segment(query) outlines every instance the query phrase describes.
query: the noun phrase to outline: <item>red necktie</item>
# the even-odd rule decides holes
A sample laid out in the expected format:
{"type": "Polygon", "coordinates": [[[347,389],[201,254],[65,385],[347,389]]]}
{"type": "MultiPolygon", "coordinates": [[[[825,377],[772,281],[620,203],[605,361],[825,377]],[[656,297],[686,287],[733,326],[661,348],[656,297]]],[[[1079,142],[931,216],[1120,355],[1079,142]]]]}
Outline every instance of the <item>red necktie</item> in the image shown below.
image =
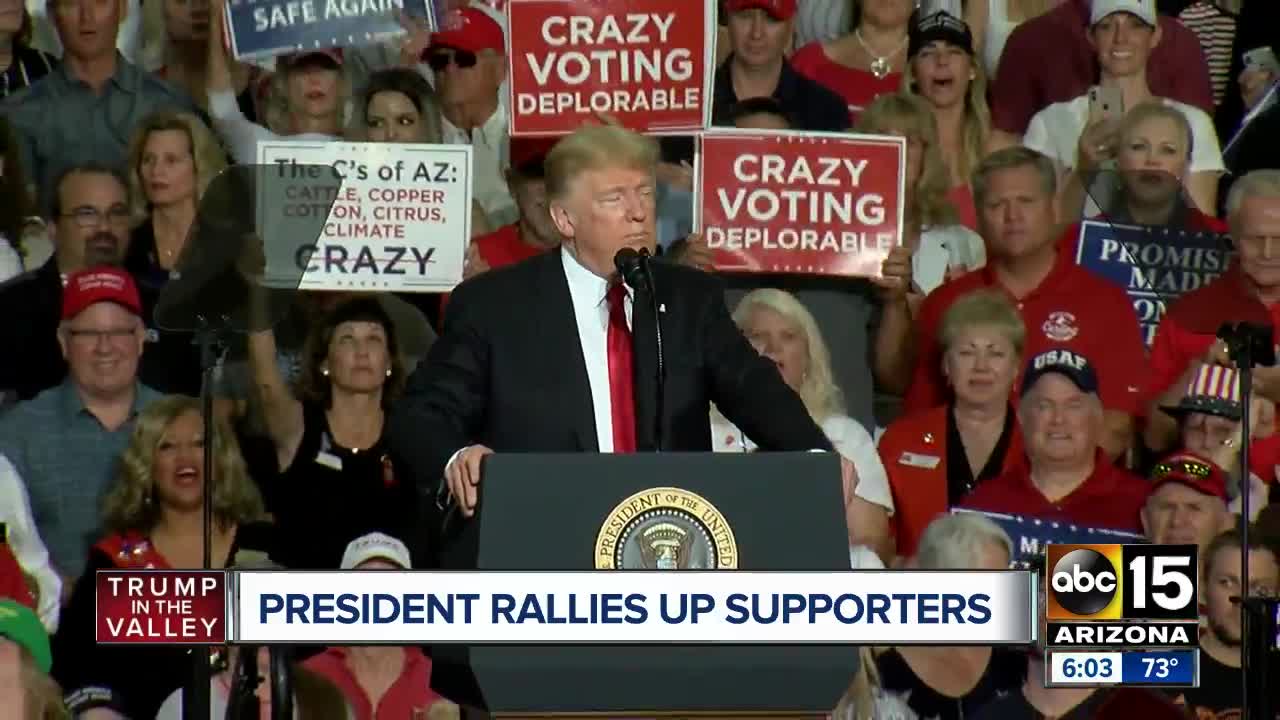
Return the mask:
{"type": "Polygon", "coordinates": [[[607,353],[611,399],[614,452],[627,453],[636,452],[636,429],[633,378],[633,360],[632,335],[627,323],[625,307],[626,289],[622,282],[610,286],[606,297],[609,307],[609,321],[607,335],[607,353]]]}

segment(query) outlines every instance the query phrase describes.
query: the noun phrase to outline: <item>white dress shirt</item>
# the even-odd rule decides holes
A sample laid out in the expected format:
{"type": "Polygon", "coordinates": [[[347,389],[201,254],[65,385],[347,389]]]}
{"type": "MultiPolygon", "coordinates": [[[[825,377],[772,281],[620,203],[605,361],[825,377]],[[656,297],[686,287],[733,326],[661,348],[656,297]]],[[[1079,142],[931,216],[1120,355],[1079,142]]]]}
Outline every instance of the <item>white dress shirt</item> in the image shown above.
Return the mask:
{"type": "MultiPolygon", "coordinates": [[[[583,266],[565,246],[561,248],[561,257],[569,289],[590,388],[598,442],[599,452],[613,452],[612,399],[610,388],[607,349],[607,338],[609,319],[609,307],[607,301],[608,281],[583,266]]],[[[632,325],[633,290],[625,285],[627,294],[624,304],[628,327],[632,325]]]]}
{"type": "Polygon", "coordinates": [[[444,144],[469,144],[473,147],[472,183],[474,199],[480,204],[492,226],[497,227],[513,223],[518,219],[518,213],[504,176],[504,171],[509,163],[509,144],[507,116],[504,106],[499,102],[493,113],[483,125],[469,132],[459,129],[441,114],[442,138],[444,144]]]}
{"type": "MultiPolygon", "coordinates": [[[[583,266],[566,246],[561,247],[561,256],[588,378],[599,452],[613,452],[612,398],[610,390],[607,345],[609,310],[607,301],[608,281],[583,266]]],[[[627,296],[624,304],[628,327],[632,327],[634,290],[625,285],[627,296]]],[[[467,446],[455,452],[447,462],[446,468],[452,465],[467,446]]]]}
{"type": "Polygon", "coordinates": [[[6,457],[0,454],[0,522],[4,523],[8,532],[8,543],[18,564],[24,573],[35,579],[39,594],[37,613],[48,632],[53,633],[57,628],[60,610],[62,583],[61,579],[51,566],[48,551],[37,531],[27,491],[16,469],[6,457]]]}

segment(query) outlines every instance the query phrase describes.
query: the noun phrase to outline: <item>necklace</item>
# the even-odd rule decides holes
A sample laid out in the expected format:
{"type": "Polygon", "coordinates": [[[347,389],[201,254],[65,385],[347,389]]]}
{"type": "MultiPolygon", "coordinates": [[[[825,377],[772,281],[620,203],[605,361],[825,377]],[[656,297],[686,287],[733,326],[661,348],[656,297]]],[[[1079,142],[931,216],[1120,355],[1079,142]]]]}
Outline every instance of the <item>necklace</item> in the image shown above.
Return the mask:
{"type": "Polygon", "coordinates": [[[855,28],[854,33],[855,38],[866,53],[873,59],[870,65],[870,69],[874,77],[879,80],[885,78],[890,72],[892,68],[891,59],[902,52],[908,41],[905,37],[893,51],[887,55],[883,56],[878,55],[863,38],[859,29],[855,28]]]}

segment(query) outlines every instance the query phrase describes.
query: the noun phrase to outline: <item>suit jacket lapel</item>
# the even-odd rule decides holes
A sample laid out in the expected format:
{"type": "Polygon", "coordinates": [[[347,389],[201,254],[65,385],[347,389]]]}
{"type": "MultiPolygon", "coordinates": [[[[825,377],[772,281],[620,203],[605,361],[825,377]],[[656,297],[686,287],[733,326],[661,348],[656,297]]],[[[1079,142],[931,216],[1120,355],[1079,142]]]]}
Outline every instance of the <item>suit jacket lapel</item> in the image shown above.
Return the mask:
{"type": "Polygon", "coordinates": [[[562,407],[549,412],[549,417],[562,413],[566,415],[576,440],[583,451],[598,451],[599,447],[589,381],[572,299],[564,272],[560,251],[551,251],[538,258],[542,261],[541,276],[537,287],[540,316],[539,330],[534,339],[539,348],[534,351],[552,353],[558,356],[550,365],[562,372],[567,381],[559,386],[565,391],[562,407]]]}

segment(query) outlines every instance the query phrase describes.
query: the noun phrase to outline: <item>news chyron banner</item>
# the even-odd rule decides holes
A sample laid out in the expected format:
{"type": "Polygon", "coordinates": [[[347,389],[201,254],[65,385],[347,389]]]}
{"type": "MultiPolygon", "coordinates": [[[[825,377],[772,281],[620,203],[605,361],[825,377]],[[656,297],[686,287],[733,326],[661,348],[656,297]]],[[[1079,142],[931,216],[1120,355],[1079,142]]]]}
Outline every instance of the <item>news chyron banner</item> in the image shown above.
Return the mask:
{"type": "Polygon", "coordinates": [[[1152,346],[1157,328],[1169,305],[1183,295],[1211,283],[1227,270],[1231,261],[1230,243],[1218,233],[1158,227],[1122,225],[1093,220],[1082,222],[1077,247],[1077,264],[1084,267],[1124,288],[1132,301],[1147,347],[1152,346]]]}
{"type": "Polygon", "coordinates": [[[650,133],[692,132],[709,125],[714,68],[715,8],[712,0],[558,0],[510,0],[507,4],[508,28],[508,103],[510,135],[564,135],[607,114],[629,129],[650,133]]]}
{"type": "Polygon", "coordinates": [[[1199,681],[1199,638],[1198,547],[1190,545],[1095,544],[1049,545],[1045,559],[1045,613],[1047,621],[1046,644],[1049,654],[1046,670],[1046,686],[1129,685],[1164,687],[1195,687],[1199,681]]]}
{"type": "Polygon", "coordinates": [[[399,19],[402,13],[417,19],[428,27],[435,27],[435,0],[229,0],[225,5],[224,26],[227,30],[227,44],[233,56],[241,60],[264,58],[290,52],[348,46],[370,45],[405,33],[399,19]]]}
{"type": "Polygon", "coordinates": [[[265,284],[269,287],[284,285],[309,290],[432,292],[448,291],[461,282],[464,257],[471,230],[472,182],[472,148],[468,145],[447,145],[288,141],[271,141],[258,144],[258,164],[277,168],[275,182],[259,184],[258,213],[267,262],[265,284]],[[291,237],[285,229],[310,212],[326,214],[319,240],[291,237]],[[332,166],[342,178],[340,187],[316,182],[308,174],[320,166],[332,166]]]}
{"type": "Polygon", "coordinates": [[[695,224],[712,250],[715,269],[729,272],[819,274],[878,277],[882,263],[892,249],[903,242],[905,140],[896,137],[799,132],[713,130],[702,134],[695,170],[695,224]]]}
{"type": "Polygon", "coordinates": [[[966,644],[1026,644],[1034,641],[1038,624],[1034,576],[1022,570],[961,572],[613,572],[416,572],[370,571],[326,572],[258,571],[99,571],[97,578],[97,642],[109,644],[193,644],[208,643],[361,645],[365,644],[480,643],[548,645],[615,644],[895,644],[951,642],[966,644]]]}

